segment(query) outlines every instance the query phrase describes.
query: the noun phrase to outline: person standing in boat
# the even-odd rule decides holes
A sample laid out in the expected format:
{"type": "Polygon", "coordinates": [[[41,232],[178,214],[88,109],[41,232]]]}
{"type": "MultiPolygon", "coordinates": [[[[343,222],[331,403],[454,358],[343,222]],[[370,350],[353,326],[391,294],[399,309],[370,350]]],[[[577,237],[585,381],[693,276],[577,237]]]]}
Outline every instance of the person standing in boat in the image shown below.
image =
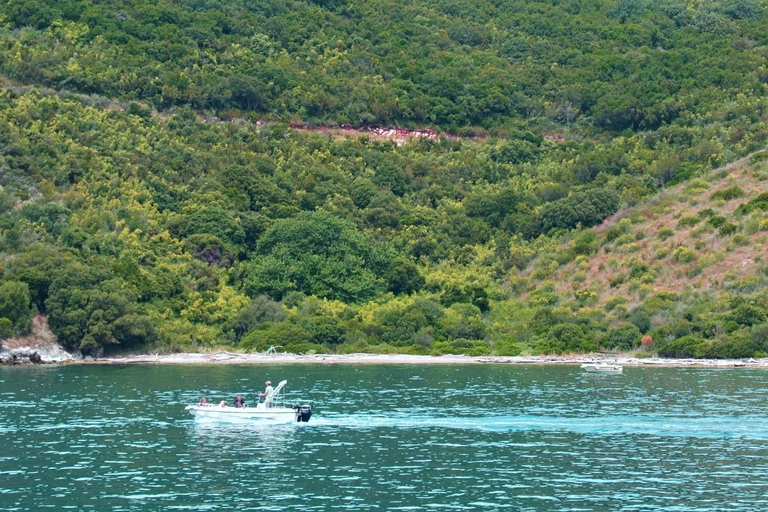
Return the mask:
{"type": "Polygon", "coordinates": [[[266,407],[272,407],[273,403],[273,398],[274,390],[271,385],[271,381],[266,381],[266,387],[264,393],[265,400],[266,404],[265,403],[266,407]]]}
{"type": "Polygon", "coordinates": [[[247,406],[243,399],[241,395],[237,395],[235,399],[234,406],[236,408],[243,408],[247,407],[247,406]]]}

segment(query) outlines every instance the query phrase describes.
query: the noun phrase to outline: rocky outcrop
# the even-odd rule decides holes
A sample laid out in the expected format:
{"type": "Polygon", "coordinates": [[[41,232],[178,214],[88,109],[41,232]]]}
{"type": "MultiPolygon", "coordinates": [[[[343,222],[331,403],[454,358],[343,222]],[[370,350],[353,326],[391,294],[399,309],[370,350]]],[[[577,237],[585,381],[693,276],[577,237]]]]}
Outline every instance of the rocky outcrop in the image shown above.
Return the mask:
{"type": "Polygon", "coordinates": [[[0,350],[0,364],[19,364],[32,363],[36,364],[45,363],[57,363],[73,361],[77,358],[65,351],[60,347],[31,346],[9,349],[3,344],[0,350]]]}
{"type": "Polygon", "coordinates": [[[77,360],[78,357],[67,352],[59,345],[55,336],[49,329],[46,316],[38,315],[33,320],[33,329],[30,335],[0,341],[0,364],[22,364],[59,363],[77,360]]]}

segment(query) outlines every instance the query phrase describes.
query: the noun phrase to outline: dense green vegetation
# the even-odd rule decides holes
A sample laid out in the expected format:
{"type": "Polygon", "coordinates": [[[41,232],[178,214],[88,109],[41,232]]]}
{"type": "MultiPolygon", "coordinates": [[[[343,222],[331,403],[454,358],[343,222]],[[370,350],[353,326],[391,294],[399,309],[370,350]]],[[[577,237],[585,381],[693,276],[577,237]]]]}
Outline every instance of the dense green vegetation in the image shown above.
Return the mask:
{"type": "Polygon", "coordinates": [[[767,16],[761,0],[734,0],[687,2],[680,0],[570,0],[564,2],[457,0],[398,2],[391,0],[347,1],[258,0],[93,2],[86,0],[8,0],[0,8],[0,73],[19,81],[150,103],[160,108],[189,105],[197,109],[237,109],[272,119],[328,123],[434,125],[450,131],[487,129],[508,134],[545,119],[567,125],[587,125],[606,130],[654,130],[682,119],[684,124],[726,111],[728,103],[741,102],[736,115],[756,118],[748,99],[762,96],[768,77],[765,50],[767,16]]]}
{"type": "Polygon", "coordinates": [[[223,346],[259,351],[276,344],[293,351],[387,351],[484,354],[555,353],[644,347],[669,356],[744,357],[768,353],[768,273],[762,257],[767,229],[765,153],[757,153],[738,178],[711,170],[764,147],[768,136],[768,13],[759,1],[745,0],[694,4],[643,1],[538,3],[530,2],[255,1],[227,0],[219,2],[7,2],[0,7],[0,72],[8,78],[0,92],[0,254],[0,335],[27,333],[33,313],[44,313],[62,344],[75,349],[187,350],[223,346]],[[403,145],[367,137],[343,138],[288,129],[289,123],[428,126],[483,138],[416,140],[403,145]],[[715,254],[736,254],[748,274],[709,276],[715,254]],[[654,210],[660,188],[685,192],[690,202],[654,210]],[[643,226],[667,215],[664,225],[643,226]],[[202,122],[214,115],[230,122],[202,122]]]}

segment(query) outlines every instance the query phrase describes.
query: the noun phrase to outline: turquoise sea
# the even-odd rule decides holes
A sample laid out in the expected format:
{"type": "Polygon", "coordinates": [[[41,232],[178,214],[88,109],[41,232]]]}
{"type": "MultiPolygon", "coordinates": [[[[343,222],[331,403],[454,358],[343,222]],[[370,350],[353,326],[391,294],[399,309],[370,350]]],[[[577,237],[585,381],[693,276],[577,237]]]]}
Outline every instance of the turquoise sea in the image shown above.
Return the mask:
{"type": "Polygon", "coordinates": [[[471,365],[461,366],[359,365],[200,366],[36,366],[0,368],[0,511],[76,510],[121,511],[346,511],[671,510],[675,511],[768,510],[768,371],[753,369],[625,368],[624,375],[588,375],[575,366],[471,365]],[[272,426],[202,423],[191,418],[183,407],[205,396],[211,401],[232,400],[239,392],[253,402],[266,380],[288,380],[288,401],[312,403],[316,412],[309,423],[272,426]]]}

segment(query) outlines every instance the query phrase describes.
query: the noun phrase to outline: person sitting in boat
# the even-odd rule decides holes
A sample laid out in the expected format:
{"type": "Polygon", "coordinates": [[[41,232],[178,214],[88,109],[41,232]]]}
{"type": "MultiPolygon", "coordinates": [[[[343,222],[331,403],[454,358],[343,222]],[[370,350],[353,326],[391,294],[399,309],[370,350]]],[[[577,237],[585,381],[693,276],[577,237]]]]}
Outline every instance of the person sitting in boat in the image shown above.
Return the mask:
{"type": "Polygon", "coordinates": [[[243,399],[241,395],[237,395],[235,399],[234,406],[236,408],[244,408],[248,406],[246,404],[243,400],[243,399]]]}
{"type": "Polygon", "coordinates": [[[207,407],[210,405],[207,403],[207,399],[205,397],[201,397],[198,405],[201,407],[207,407]]]}
{"type": "Polygon", "coordinates": [[[266,381],[266,387],[264,393],[265,400],[266,404],[267,407],[271,407],[273,404],[273,398],[274,390],[271,385],[271,381],[266,381]]]}

